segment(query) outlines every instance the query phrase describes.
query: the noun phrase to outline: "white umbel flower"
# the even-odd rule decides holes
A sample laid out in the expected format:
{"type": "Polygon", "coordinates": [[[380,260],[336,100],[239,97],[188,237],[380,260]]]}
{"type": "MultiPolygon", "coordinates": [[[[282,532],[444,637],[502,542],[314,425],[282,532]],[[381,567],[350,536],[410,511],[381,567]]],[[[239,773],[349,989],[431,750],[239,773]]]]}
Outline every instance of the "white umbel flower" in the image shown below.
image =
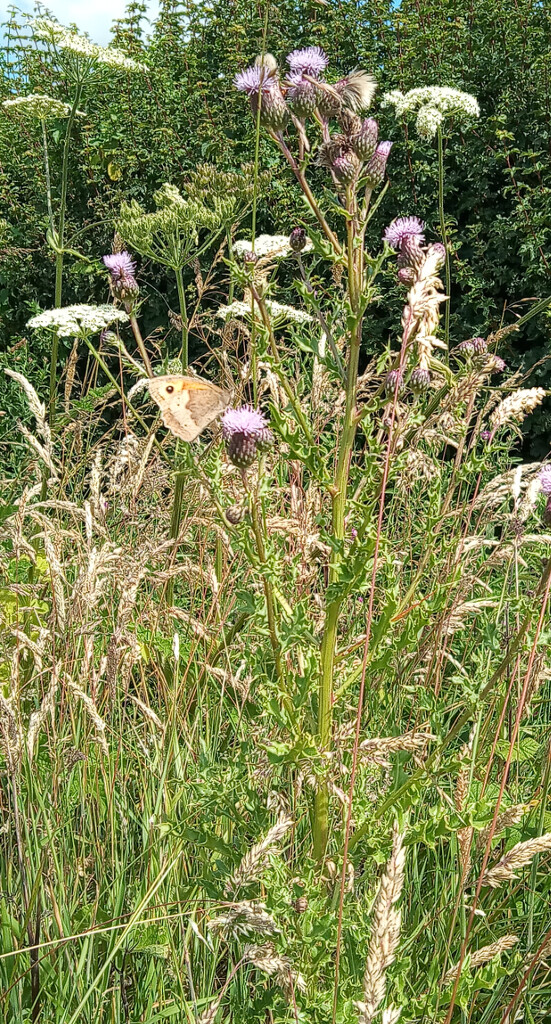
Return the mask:
{"type": "MultiPolygon", "coordinates": [[[[289,243],[289,237],[282,235],[272,235],[264,234],[257,237],[254,243],[254,254],[260,259],[279,259],[284,258],[291,254],[293,251],[289,243]]],[[[244,239],[240,239],[235,242],[233,248],[235,254],[242,255],[253,250],[253,245],[252,240],[244,239]]],[[[302,252],[312,250],[312,242],[308,238],[302,252]]]]}
{"type": "Polygon", "coordinates": [[[428,86],[413,89],[404,94],[397,89],[383,95],[382,106],[393,106],[397,118],[417,111],[416,124],[417,132],[422,139],[431,140],[436,134],[446,115],[455,115],[461,120],[480,116],[480,108],[475,96],[457,89],[446,87],[428,86]]]}
{"type": "MultiPolygon", "coordinates": [[[[265,304],[273,319],[278,319],[292,321],[299,323],[305,323],[310,322],[314,319],[311,315],[302,310],[267,299],[265,304]]],[[[251,318],[252,314],[251,305],[241,301],[235,301],[229,305],[221,306],[217,311],[216,315],[225,320],[231,317],[238,318],[251,318]]],[[[260,319],[259,312],[256,319],[260,319]]]]}
{"type": "Polygon", "coordinates": [[[79,304],[75,305],[47,310],[33,317],[27,322],[27,326],[34,329],[43,328],[52,330],[60,337],[74,337],[94,334],[102,331],[116,322],[125,323],[129,321],[129,317],[125,312],[107,304],[96,306],[92,305],[79,304]]]}
{"type": "Polygon", "coordinates": [[[4,100],[2,106],[7,112],[16,113],[24,117],[35,118],[42,120],[65,117],[69,115],[71,109],[70,105],[43,94],[30,94],[9,99],[4,100]]]}
{"type": "Polygon", "coordinates": [[[101,65],[117,70],[131,72],[145,71],[145,66],[132,59],[115,47],[101,47],[82,36],[70,31],[58,23],[44,18],[37,18],[32,21],[32,26],[36,37],[49,43],[57,49],[69,52],[81,57],[88,58],[92,64],[101,65]]]}

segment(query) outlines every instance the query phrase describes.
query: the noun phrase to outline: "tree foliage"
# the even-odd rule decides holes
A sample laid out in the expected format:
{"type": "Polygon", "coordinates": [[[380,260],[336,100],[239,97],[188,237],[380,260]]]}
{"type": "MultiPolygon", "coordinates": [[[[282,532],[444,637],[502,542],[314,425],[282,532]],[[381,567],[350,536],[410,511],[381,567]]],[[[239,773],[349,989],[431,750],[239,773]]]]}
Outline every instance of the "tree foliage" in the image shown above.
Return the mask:
{"type": "MultiPolygon", "coordinates": [[[[516,319],[531,301],[550,291],[551,187],[549,160],[551,149],[551,15],[546,5],[527,0],[511,5],[504,0],[404,0],[398,6],[390,0],[317,0],[253,5],[243,0],[200,2],[163,0],[157,20],[148,27],[143,3],[133,1],[113,27],[113,43],[148,65],[147,75],[113,79],[90,93],[76,131],[69,180],[68,232],[78,236],[78,249],[95,262],[67,261],[66,301],[105,298],[105,281],[97,262],[97,252],[107,251],[121,203],[135,200],[150,208],[153,194],[167,180],[181,189],[191,169],[208,160],[222,170],[236,170],[254,151],[255,124],[231,85],[235,72],[249,64],[263,47],[284,63],[285,55],[297,45],[321,44],[337,74],[358,65],[376,73],[380,96],[389,89],[409,90],[420,85],[446,85],[466,90],[478,97],[482,116],[471,130],[468,147],[459,145],[461,129],[451,122],[445,142],[445,207],[449,236],[454,246],[451,309],[451,339],[458,343],[467,330],[476,335],[516,319]]],[[[2,200],[0,314],[1,346],[5,350],[19,343],[30,309],[50,304],[55,259],[45,243],[46,197],[39,130],[3,112],[0,121],[0,196],[2,200]]],[[[374,243],[391,214],[416,214],[426,220],[431,237],[440,237],[435,216],[438,174],[435,144],[420,141],[409,123],[403,132],[388,109],[379,113],[384,137],[397,140],[389,165],[390,189],[371,225],[374,243]]],[[[29,31],[16,11],[6,26],[7,45],[1,59],[3,96],[41,90],[70,101],[68,83],[54,74],[45,54],[32,45],[29,31]]],[[[260,138],[260,164],[271,176],[257,216],[260,229],[286,232],[295,225],[298,193],[271,141],[260,138]]],[[[522,367],[547,358],[549,321],[538,317],[518,335],[509,335],[508,362],[522,367]]],[[[168,310],[177,306],[176,297],[153,266],[142,269],[154,286],[145,315],[151,324],[168,323],[168,310]]],[[[366,352],[379,350],[388,338],[392,323],[388,303],[370,318],[364,341],[366,352]]],[[[548,449],[549,415],[542,413],[534,422],[531,451],[538,456],[548,449]]],[[[61,159],[61,142],[54,134],[51,156],[54,182],[61,159]]],[[[547,384],[549,373],[545,360],[536,368],[531,384],[547,384]]]]}

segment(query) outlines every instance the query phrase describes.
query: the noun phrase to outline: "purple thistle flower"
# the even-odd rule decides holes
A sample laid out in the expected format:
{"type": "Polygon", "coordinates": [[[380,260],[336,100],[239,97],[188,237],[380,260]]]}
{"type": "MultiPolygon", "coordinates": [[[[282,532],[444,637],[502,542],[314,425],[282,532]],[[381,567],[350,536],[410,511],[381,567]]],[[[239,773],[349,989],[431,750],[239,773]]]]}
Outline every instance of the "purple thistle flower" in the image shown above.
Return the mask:
{"type": "Polygon", "coordinates": [[[222,433],[227,445],[228,456],[233,463],[241,469],[246,469],[253,463],[256,457],[258,448],[269,445],[273,439],[272,433],[268,427],[266,418],[261,412],[248,405],[244,405],[238,409],[227,409],[221,420],[222,433]]]}
{"type": "Polygon", "coordinates": [[[274,85],[274,78],[264,66],[254,65],[235,75],[234,85],[237,90],[246,93],[249,97],[258,95],[261,91],[268,94],[274,85]]]}
{"type": "Polygon", "coordinates": [[[104,256],[103,261],[110,274],[110,285],[113,296],[117,299],[131,305],[139,294],[139,287],[135,277],[135,264],[128,252],[122,252],[104,256]]]}
{"type": "Polygon", "coordinates": [[[252,112],[256,117],[259,103],[261,108],[261,123],[265,126],[279,131],[283,126],[287,117],[287,109],[278,79],[271,68],[259,64],[252,66],[237,74],[234,79],[234,85],[238,90],[248,95],[252,112]]]}
{"type": "Polygon", "coordinates": [[[128,252],[124,251],[119,253],[103,256],[103,263],[109,271],[114,282],[116,282],[131,278],[133,279],[135,274],[135,264],[128,252]]]}
{"type": "Polygon", "coordinates": [[[312,77],[319,78],[326,68],[329,62],[328,58],[320,46],[312,46],[306,48],[293,50],[286,59],[290,67],[291,74],[296,75],[308,74],[312,77]]]}
{"type": "Polygon", "coordinates": [[[383,238],[394,250],[400,250],[403,240],[407,237],[414,236],[419,244],[425,240],[424,231],[424,223],[415,216],[397,217],[384,231],[383,238]]]}
{"type": "Polygon", "coordinates": [[[237,409],[227,409],[222,416],[221,421],[223,435],[226,440],[230,439],[233,434],[237,433],[241,433],[251,437],[255,437],[261,441],[269,431],[266,418],[261,412],[246,404],[237,409]]]}
{"type": "Polygon", "coordinates": [[[490,440],[492,436],[492,432],[491,431],[486,429],[487,430],[482,430],[480,434],[480,438],[485,441],[489,441],[490,440]]]}
{"type": "Polygon", "coordinates": [[[551,463],[543,466],[539,474],[539,479],[541,487],[542,492],[546,495],[551,495],[551,463]]]}

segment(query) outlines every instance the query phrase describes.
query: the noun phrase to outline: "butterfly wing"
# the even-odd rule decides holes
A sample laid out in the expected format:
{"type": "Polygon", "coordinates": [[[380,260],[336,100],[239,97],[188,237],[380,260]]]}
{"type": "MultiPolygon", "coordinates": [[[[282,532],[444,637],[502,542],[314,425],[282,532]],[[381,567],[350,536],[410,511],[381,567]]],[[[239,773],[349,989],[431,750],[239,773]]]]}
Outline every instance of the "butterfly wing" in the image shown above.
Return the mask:
{"type": "Polygon", "coordinates": [[[176,436],[188,442],[193,441],[228,405],[230,398],[229,393],[202,379],[180,375],[153,377],[148,384],[150,395],[160,408],[164,425],[176,436]]]}

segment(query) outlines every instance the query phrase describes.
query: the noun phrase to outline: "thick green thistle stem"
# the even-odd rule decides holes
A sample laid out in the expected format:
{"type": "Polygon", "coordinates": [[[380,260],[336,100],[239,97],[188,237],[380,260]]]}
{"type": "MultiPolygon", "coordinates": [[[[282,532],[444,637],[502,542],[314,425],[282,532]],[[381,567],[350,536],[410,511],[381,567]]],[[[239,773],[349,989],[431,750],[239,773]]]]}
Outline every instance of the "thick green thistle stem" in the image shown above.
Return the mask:
{"type": "MultiPolygon", "coordinates": [[[[332,523],[333,535],[338,542],[344,542],[346,505],[350,462],[357,427],[356,412],[357,382],[361,335],[360,297],[363,280],[363,256],[361,244],[355,249],[356,232],[352,216],[347,226],[348,272],[348,294],[354,321],[350,335],[347,367],[345,412],[334,477],[334,487],[332,511],[332,523]]],[[[318,741],[321,752],[330,752],[332,742],[334,671],[334,662],[342,597],[337,596],[327,604],[320,659],[320,677],[318,697],[318,741]]],[[[329,836],[329,798],[327,785],[322,783],[316,795],[314,814],[314,855],[319,861],[323,860],[329,836]]],[[[329,586],[338,580],[340,554],[336,551],[329,576],[329,586]]],[[[346,203],[352,215],[354,206],[354,197],[350,189],[346,203]]]]}

